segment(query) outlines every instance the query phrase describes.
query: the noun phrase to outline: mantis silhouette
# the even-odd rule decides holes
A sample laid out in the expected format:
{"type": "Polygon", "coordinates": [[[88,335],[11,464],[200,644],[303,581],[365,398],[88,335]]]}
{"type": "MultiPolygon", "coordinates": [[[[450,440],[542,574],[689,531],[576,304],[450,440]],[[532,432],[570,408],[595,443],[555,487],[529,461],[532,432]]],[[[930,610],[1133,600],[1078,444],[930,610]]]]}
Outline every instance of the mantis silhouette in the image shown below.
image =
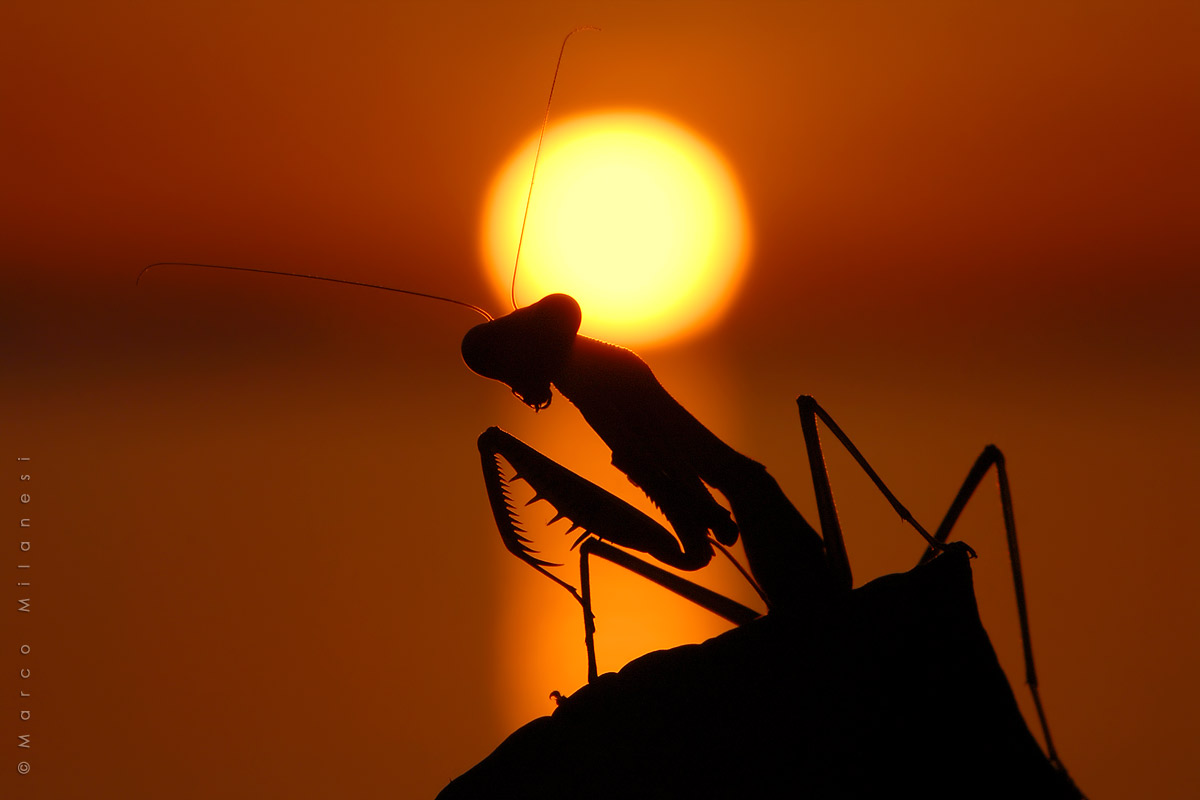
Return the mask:
{"type": "MultiPolygon", "coordinates": [[[[612,462],[659,507],[673,531],[494,426],[477,439],[487,494],[498,530],[508,551],[568,591],[582,605],[590,685],[598,681],[588,559],[599,556],[665,587],[742,627],[756,620],[759,613],[630,553],[636,551],[677,570],[694,571],[706,566],[715,554],[742,539],[751,579],[768,606],[768,617],[788,619],[838,618],[851,603],[852,576],[817,430],[818,419],[834,434],[896,511],[928,542],[918,568],[947,551],[974,558],[975,552],[963,542],[947,542],[956,521],[986,475],[995,469],[1018,609],[1027,684],[1032,695],[1049,763],[1057,776],[1045,783],[1046,796],[1082,797],[1057,755],[1038,688],[1009,480],[1004,455],[993,444],[982,449],[933,535],[929,533],[895,496],[836,422],[810,395],[797,398],[800,421],[817,501],[820,534],[802,517],[763,466],[728,446],[674,400],[636,353],[580,335],[581,308],[570,296],[556,294],[470,329],[462,343],[463,360],[476,373],[508,385],[516,397],[535,410],[549,406],[554,389],[571,401],[612,451],[612,462]],[[524,480],[534,491],[533,501],[548,501],[556,511],[549,524],[564,518],[572,524],[567,532],[583,529],[573,545],[579,551],[580,579],[578,588],[552,573],[519,523],[510,490],[514,480],[524,480]],[[707,487],[718,490],[728,503],[728,510],[716,501],[707,487]],[[505,479],[501,461],[506,461],[516,473],[505,479]]],[[[498,766],[480,764],[485,784],[529,772],[501,759],[498,766]]],[[[833,748],[834,762],[855,763],[844,749],[833,748]]],[[[834,635],[832,646],[841,647],[846,639],[834,635]]],[[[551,740],[571,735],[561,729],[551,740]]],[[[998,739],[998,751],[1010,742],[998,739]]]]}
{"type": "Polygon", "coordinates": [[[616,563],[685,597],[738,625],[758,617],[755,611],[626,552],[634,549],[676,569],[691,571],[707,566],[716,548],[725,549],[741,537],[752,577],[771,614],[809,614],[852,590],[851,572],[817,429],[818,418],[834,434],[902,518],[929,544],[919,563],[925,563],[942,551],[956,550],[975,555],[965,542],[946,543],[952,528],[987,473],[996,470],[1018,610],[1026,674],[1051,764],[1062,770],[1043,709],[1034,662],[1010,487],[1003,453],[993,445],[983,448],[934,534],[930,534],[899,501],[832,417],[809,395],[798,397],[800,419],[818,507],[820,534],[798,512],[763,466],[722,442],[671,397],[634,352],[577,334],[581,315],[575,300],[560,293],[473,328],[463,339],[464,362],[477,374],[506,383],[520,400],[536,410],[549,406],[552,386],[578,407],[585,420],[612,450],[612,462],[655,503],[674,529],[674,534],[638,510],[553,461],[496,427],[487,429],[478,440],[489,501],[503,542],[511,553],[570,592],[583,607],[590,682],[597,677],[588,562],[592,555],[616,563]],[[520,526],[500,464],[501,456],[535,490],[534,501],[545,500],[557,510],[551,523],[564,518],[583,531],[574,544],[580,551],[580,585],[578,589],[549,571],[520,526]],[[718,504],[705,486],[717,489],[729,502],[729,510],[718,504]]]}
{"type": "Polygon", "coordinates": [[[671,530],[501,430],[489,427],[477,440],[485,484],[497,530],[509,552],[569,592],[582,605],[589,684],[597,680],[589,559],[601,557],[659,584],[740,626],[755,620],[759,613],[634,555],[633,550],[680,571],[697,571],[741,537],[750,575],[743,571],[775,617],[807,616],[838,605],[854,586],[816,424],[819,418],[857,462],[904,521],[928,542],[918,566],[947,551],[976,556],[965,542],[946,543],[956,521],[989,470],[996,471],[1019,616],[1026,676],[1039,720],[1048,759],[1073,795],[1078,793],[1057,756],[1038,689],[1009,481],[1003,454],[993,445],[983,448],[934,534],[930,535],[894,495],[835,421],[810,395],[798,397],[800,420],[817,502],[820,534],[802,517],[763,466],[726,445],[663,389],[646,363],[630,350],[579,335],[582,312],[575,299],[556,293],[522,309],[515,302],[516,269],[514,265],[511,314],[471,328],[461,344],[464,361],[476,374],[505,383],[520,401],[537,411],[551,404],[552,388],[569,400],[612,451],[612,463],[656,505],[671,526],[671,530]],[[572,546],[579,551],[580,582],[577,588],[550,571],[519,522],[510,489],[514,480],[524,480],[535,492],[530,504],[546,500],[556,511],[548,525],[564,518],[571,523],[567,533],[582,529],[572,546]],[[709,486],[726,498],[728,509],[713,499],[709,486]],[[510,464],[515,473],[506,479],[501,461],[510,464]]]}
{"type": "MultiPolygon", "coordinates": [[[[509,552],[569,592],[582,607],[589,683],[598,680],[589,563],[592,556],[612,562],[659,584],[740,626],[759,618],[760,613],[658,566],[696,572],[741,538],[749,568],[743,572],[764,600],[770,617],[811,617],[840,604],[854,586],[817,428],[818,419],[843,445],[897,512],[928,543],[921,564],[946,551],[975,557],[968,544],[948,541],[955,522],[989,471],[996,470],[1019,615],[1026,674],[1050,764],[1066,777],[1052,740],[1038,689],[1007,470],[1002,452],[990,445],[980,453],[935,532],[931,535],[894,495],[835,421],[810,395],[798,397],[800,423],[816,496],[820,532],[799,513],[764,467],[723,442],[678,403],[659,383],[648,366],[632,351],[578,334],[583,313],[577,301],[564,294],[553,294],[498,318],[459,300],[369,284],[357,284],[449,301],[474,309],[488,320],[467,332],[462,343],[463,360],[476,374],[505,383],[519,400],[537,411],[548,406],[555,390],[569,400],[612,451],[612,463],[660,509],[671,530],[494,426],[480,434],[478,446],[488,500],[502,540],[509,552]],[[516,479],[526,482],[534,491],[534,501],[546,501],[556,509],[552,522],[565,518],[579,534],[572,546],[580,551],[578,587],[552,573],[519,521],[509,490],[516,479]],[[723,495],[729,508],[717,502],[709,488],[723,495]],[[501,462],[507,462],[515,473],[506,478],[501,462]]],[[[354,283],[325,277],[250,268],[192,265],[354,283]]]]}
{"type": "MultiPolygon", "coordinates": [[[[928,542],[919,565],[946,553],[975,557],[966,543],[947,541],[958,518],[990,470],[996,471],[1019,616],[1027,682],[1036,708],[1048,760],[1065,788],[1062,796],[1081,797],[1057,755],[1042,705],[1034,663],[1010,487],[1003,453],[992,444],[982,449],[933,535],[900,502],[833,418],[809,395],[798,397],[799,416],[817,502],[820,533],[797,511],[764,467],[723,442],[671,397],[640,358],[630,350],[580,335],[581,309],[568,295],[555,294],[496,319],[481,308],[452,299],[488,318],[463,336],[463,360],[476,374],[505,383],[520,401],[537,411],[550,405],[554,389],[571,401],[612,451],[612,462],[659,507],[673,531],[498,428],[488,428],[477,438],[487,497],[503,543],[512,554],[569,592],[583,609],[589,685],[598,680],[588,560],[594,556],[624,567],[745,628],[763,617],[758,612],[658,566],[654,561],[684,571],[697,571],[741,537],[752,581],[774,619],[836,617],[852,593],[852,576],[818,433],[818,419],[838,439],[900,516],[928,542]],[[580,582],[577,588],[550,571],[519,523],[509,490],[514,480],[522,480],[556,512],[550,523],[566,518],[580,534],[572,546],[579,550],[580,582]],[[728,510],[715,500],[708,487],[718,490],[728,503],[728,510]],[[516,473],[506,479],[501,461],[507,462],[516,473]]],[[[193,266],[301,277],[371,286],[352,281],[254,268],[186,263],[193,266]]],[[[391,290],[449,301],[421,292],[391,290]]]]}

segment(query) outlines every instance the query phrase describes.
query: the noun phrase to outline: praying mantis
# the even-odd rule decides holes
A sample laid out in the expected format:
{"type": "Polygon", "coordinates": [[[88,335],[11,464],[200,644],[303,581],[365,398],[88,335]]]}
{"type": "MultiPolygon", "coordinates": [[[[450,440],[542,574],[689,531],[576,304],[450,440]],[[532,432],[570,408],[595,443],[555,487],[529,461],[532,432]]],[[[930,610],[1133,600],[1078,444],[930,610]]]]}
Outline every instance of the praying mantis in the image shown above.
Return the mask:
{"type": "MultiPolygon", "coordinates": [[[[501,538],[509,552],[571,594],[582,608],[589,684],[598,682],[589,560],[594,557],[610,561],[671,590],[739,626],[750,626],[762,614],[677,575],[658,564],[689,572],[699,570],[741,538],[748,566],[745,572],[775,619],[818,617],[844,603],[852,592],[852,576],[817,430],[818,421],[834,434],[896,511],[928,543],[921,564],[943,555],[975,556],[967,544],[948,541],[955,522],[988,473],[996,471],[1025,654],[1026,681],[1033,696],[1049,763],[1069,781],[1053,744],[1038,690],[1007,470],[1003,454],[991,445],[982,450],[934,534],[929,533],[895,496],[828,412],[809,395],[798,397],[800,424],[817,501],[819,531],[799,513],[764,467],[723,442],[674,399],[633,351],[578,334],[583,312],[571,296],[555,293],[497,319],[471,305],[488,320],[467,332],[462,345],[463,361],[478,375],[504,383],[521,402],[537,411],[549,405],[555,390],[573,404],[612,452],[612,464],[648,495],[669,523],[668,529],[500,429],[488,428],[477,440],[487,498],[501,538]],[[534,490],[534,501],[546,501],[580,533],[574,544],[580,555],[578,587],[553,573],[522,526],[511,500],[511,483],[524,480],[534,490]],[[729,508],[717,502],[710,489],[722,494],[729,508]],[[507,463],[515,473],[506,478],[502,464],[507,463]]],[[[289,275],[269,270],[220,267],[289,275]]]]}
{"type": "MultiPolygon", "coordinates": [[[[569,592],[583,610],[589,685],[562,701],[561,711],[610,676],[597,674],[588,559],[594,556],[619,565],[694,602],[745,630],[785,638],[789,652],[809,647],[795,631],[834,626],[876,582],[855,590],[818,433],[818,420],[842,444],[900,516],[928,543],[918,568],[901,579],[942,562],[960,570],[975,553],[966,543],[948,541],[956,521],[988,473],[996,473],[1017,601],[1027,682],[1036,708],[1054,791],[1043,796],[1081,797],[1058,757],[1041,702],[1033,656],[1010,486],[1004,455],[994,445],[983,448],[933,535],[900,502],[829,413],[808,395],[797,398],[802,433],[817,501],[819,532],[797,511],[765,468],[721,441],[663,389],[645,362],[630,350],[578,334],[582,311],[572,297],[556,293],[499,318],[455,299],[489,318],[465,334],[461,351],[467,366],[479,375],[506,384],[520,401],[537,411],[549,406],[555,389],[577,407],[587,423],[612,450],[612,462],[659,507],[672,531],[498,428],[485,429],[477,441],[488,500],[503,543],[509,552],[569,592]],[[579,552],[580,582],[578,588],[552,572],[520,525],[509,487],[519,479],[534,489],[534,501],[550,502],[559,518],[582,530],[574,545],[579,552]],[[684,571],[697,571],[741,538],[749,567],[746,574],[768,606],[766,616],[662,568],[654,561],[684,571]],[[729,508],[717,502],[707,487],[718,490],[729,508]],[[507,462],[516,473],[505,478],[501,462],[507,462]]],[[[862,646],[854,631],[811,646],[862,646]]],[[[353,283],[336,279],[241,267],[192,265],[353,283]]],[[[839,743],[837,757],[852,763],[860,756],[853,737],[848,748],[839,743]]],[[[1008,697],[998,701],[1005,709],[1013,697],[997,664],[993,670],[1008,697]]],[[[780,667],[759,663],[751,669],[755,680],[780,667]]],[[[1018,748],[1037,747],[1025,729],[1018,748]]],[[[853,686],[851,690],[871,696],[872,687],[853,686]]],[[[1012,704],[1008,722],[1021,717],[1012,704]]],[[[932,624],[934,638],[942,634],[939,623],[932,624]]],[[[910,727],[903,717],[888,724],[910,727]]],[[[477,796],[469,791],[444,796],[477,796]]],[[[838,652],[820,655],[838,661],[838,652]]],[[[909,589],[897,596],[906,603],[909,589]]]]}
{"type": "Polygon", "coordinates": [[[568,591],[583,607],[589,683],[597,681],[593,615],[590,596],[589,559],[594,556],[622,566],[681,595],[736,624],[745,625],[759,616],[755,611],[630,554],[631,549],[678,570],[695,571],[707,565],[715,553],[742,539],[751,580],[768,606],[768,616],[796,617],[816,614],[843,601],[852,591],[851,572],[817,429],[818,419],[833,433],[901,517],[928,542],[918,567],[947,552],[974,558],[969,544],[947,541],[955,523],[986,475],[995,469],[1018,608],[1027,682],[1036,708],[1048,760],[1076,793],[1055,749],[1038,689],[1007,465],[1001,451],[991,444],[982,449],[934,534],[930,534],[900,502],[833,418],[810,395],[797,398],[800,421],[817,501],[820,534],[797,511],[763,466],[726,445],[669,395],[646,364],[632,351],[577,334],[581,313],[577,302],[565,295],[552,295],[474,328],[463,338],[463,358],[472,371],[508,385],[516,397],[535,410],[549,406],[553,387],[576,406],[587,422],[612,450],[612,464],[645,492],[672,525],[673,533],[645,515],[496,427],[487,429],[477,440],[488,498],[500,535],[508,551],[568,591]],[[509,489],[513,480],[524,480],[535,492],[532,502],[548,501],[556,511],[551,523],[564,518],[583,532],[575,541],[581,563],[578,589],[548,570],[519,523],[509,489]],[[706,486],[725,496],[729,509],[717,503],[706,486]],[[503,476],[502,459],[516,471],[510,479],[503,476]]]}
{"type": "MultiPolygon", "coordinates": [[[[820,534],[802,517],[763,466],[725,444],[672,397],[636,353],[579,334],[582,310],[572,297],[554,293],[523,309],[515,306],[515,269],[512,313],[471,328],[461,344],[464,361],[475,373],[507,385],[519,400],[536,411],[549,406],[554,389],[573,404],[612,452],[612,464],[645,493],[670,524],[672,531],[500,429],[488,428],[477,441],[489,504],[500,535],[509,552],[569,592],[582,607],[589,686],[598,682],[588,560],[594,556],[615,563],[683,596],[742,627],[758,618],[757,612],[655,565],[652,560],[685,572],[699,570],[741,537],[749,571],[742,570],[776,618],[803,618],[842,605],[854,584],[817,430],[818,419],[834,434],[896,511],[928,543],[918,568],[944,553],[975,557],[968,544],[948,541],[953,526],[986,475],[995,469],[1017,602],[1026,673],[1053,776],[1042,785],[1046,795],[1082,797],[1057,755],[1038,689],[1009,480],[1004,455],[992,444],[982,449],[934,534],[930,534],[895,496],[836,422],[810,395],[796,400],[817,503],[820,534]],[[579,551],[580,578],[578,588],[551,572],[520,524],[509,487],[520,479],[535,491],[530,504],[545,500],[555,509],[549,525],[563,518],[571,522],[567,533],[583,530],[572,546],[579,551]],[[708,488],[719,491],[729,508],[716,502],[708,488]],[[506,479],[501,462],[507,462],[515,473],[506,479]]],[[[502,749],[476,768],[486,790],[504,781],[528,791],[520,754],[501,756],[502,749]]],[[[619,747],[609,757],[629,769],[641,789],[654,772],[621,760],[619,747]]],[[[472,796],[471,772],[443,795],[472,796]]],[[[834,760],[856,761],[854,737],[848,748],[833,747],[834,760]]],[[[562,722],[545,745],[571,738],[570,722],[562,722]]],[[[538,786],[554,797],[559,789],[550,782],[538,786]]],[[[688,719],[690,713],[674,708],[666,713],[688,719]]],[[[687,772],[686,761],[673,760],[675,770],[687,772]]],[[[611,742],[598,734],[596,746],[606,749],[611,742]]],[[[638,681],[631,676],[627,686],[634,695],[638,681]]],[[[666,690],[660,675],[650,685],[666,690]]],[[[611,788],[623,791],[630,787],[620,781],[611,788]]],[[[724,722],[706,734],[716,736],[724,722]]],[[[576,775],[568,766],[561,775],[576,775]]]]}

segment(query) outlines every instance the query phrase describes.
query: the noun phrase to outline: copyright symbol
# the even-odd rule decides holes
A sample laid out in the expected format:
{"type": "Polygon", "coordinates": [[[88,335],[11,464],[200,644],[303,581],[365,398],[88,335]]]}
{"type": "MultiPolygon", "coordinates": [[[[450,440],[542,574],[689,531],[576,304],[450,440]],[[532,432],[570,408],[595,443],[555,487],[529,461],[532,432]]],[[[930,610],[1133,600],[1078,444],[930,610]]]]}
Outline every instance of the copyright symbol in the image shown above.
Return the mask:
{"type": "Polygon", "coordinates": [[[25,761],[18,762],[17,769],[18,773],[23,775],[30,773],[31,766],[29,762],[25,761]]]}

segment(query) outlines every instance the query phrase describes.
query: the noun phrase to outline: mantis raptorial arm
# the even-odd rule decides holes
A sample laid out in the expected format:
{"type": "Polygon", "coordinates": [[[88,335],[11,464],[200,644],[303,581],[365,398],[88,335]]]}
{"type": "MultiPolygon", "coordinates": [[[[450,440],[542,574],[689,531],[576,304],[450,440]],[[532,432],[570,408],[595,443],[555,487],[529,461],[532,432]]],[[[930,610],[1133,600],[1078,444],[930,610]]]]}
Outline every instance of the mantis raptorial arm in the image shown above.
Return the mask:
{"type": "Polygon", "coordinates": [[[756,611],[616,547],[608,542],[649,554],[661,562],[683,568],[711,559],[711,549],[689,554],[666,528],[636,509],[494,426],[480,435],[478,443],[488,495],[496,524],[508,551],[568,591],[582,605],[590,682],[597,676],[594,642],[594,617],[591,604],[589,556],[598,556],[652,581],[737,625],[760,616],[756,611]],[[583,530],[572,546],[579,548],[581,581],[578,589],[546,569],[554,565],[540,558],[518,522],[508,485],[514,480],[523,480],[536,492],[530,503],[544,500],[553,506],[556,513],[551,523],[564,518],[572,523],[568,531],[583,530]],[[501,471],[500,458],[512,465],[516,475],[506,480],[501,471]]]}
{"type": "Polygon", "coordinates": [[[512,554],[544,573],[550,564],[538,558],[519,525],[508,494],[508,483],[499,472],[497,456],[509,462],[516,474],[513,478],[523,480],[533,488],[536,497],[531,502],[546,500],[555,508],[556,514],[551,522],[567,518],[572,524],[568,532],[579,529],[583,531],[572,547],[576,547],[589,535],[644,553],[667,565],[686,570],[695,570],[707,564],[712,558],[712,548],[687,548],[667,529],[646,515],[498,428],[493,427],[483,432],[478,441],[490,503],[503,541],[512,554]]]}

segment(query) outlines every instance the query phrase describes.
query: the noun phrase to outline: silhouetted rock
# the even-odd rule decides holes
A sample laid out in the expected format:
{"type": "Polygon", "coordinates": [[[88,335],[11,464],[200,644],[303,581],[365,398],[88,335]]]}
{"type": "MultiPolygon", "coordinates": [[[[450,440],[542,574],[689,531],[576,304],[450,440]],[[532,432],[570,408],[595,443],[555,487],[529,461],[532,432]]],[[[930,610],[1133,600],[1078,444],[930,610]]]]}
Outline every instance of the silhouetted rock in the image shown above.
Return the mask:
{"type": "Polygon", "coordinates": [[[718,798],[763,797],[865,798],[896,795],[926,798],[1064,798],[1080,796],[1067,777],[1051,765],[1026,726],[978,616],[968,557],[952,551],[907,573],[882,577],[805,616],[768,615],[700,644],[651,653],[605,675],[566,698],[551,716],[536,719],[513,733],[485,760],[447,786],[438,798],[718,798]]]}

